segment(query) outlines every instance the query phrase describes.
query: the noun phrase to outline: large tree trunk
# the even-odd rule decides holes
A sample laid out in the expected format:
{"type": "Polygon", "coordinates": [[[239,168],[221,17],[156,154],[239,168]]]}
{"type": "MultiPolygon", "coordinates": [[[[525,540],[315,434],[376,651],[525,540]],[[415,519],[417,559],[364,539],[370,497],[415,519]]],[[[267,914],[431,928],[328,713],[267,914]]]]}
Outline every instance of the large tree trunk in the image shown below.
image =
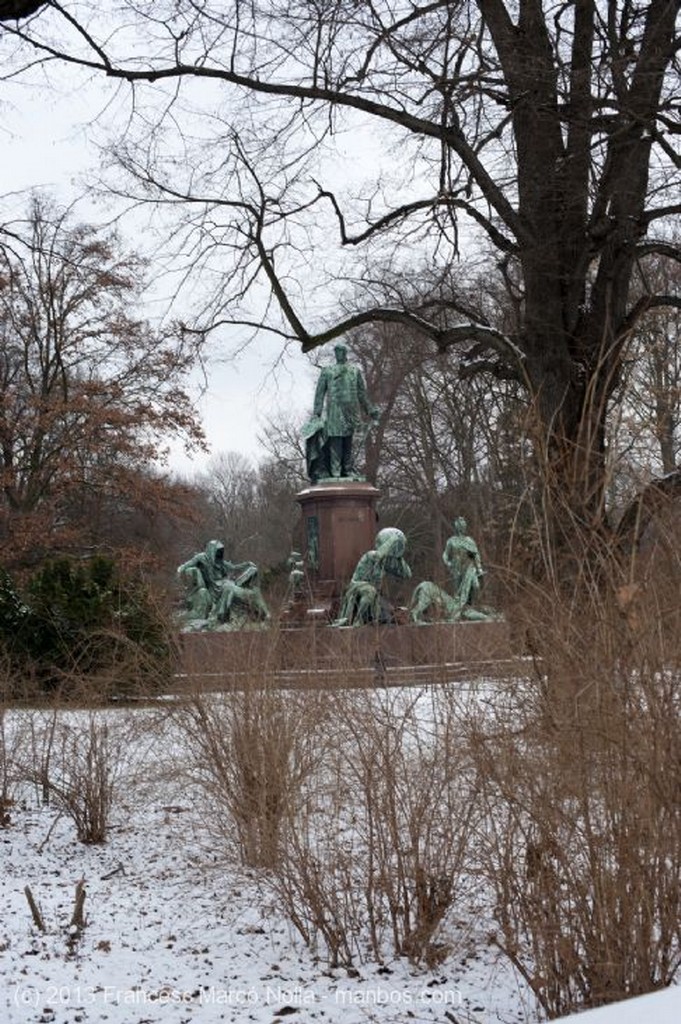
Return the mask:
{"type": "Polygon", "coordinates": [[[563,389],[556,388],[553,394],[557,398],[561,390],[560,401],[550,402],[547,393],[537,395],[535,402],[535,444],[542,489],[542,504],[546,522],[546,540],[553,546],[552,556],[561,551],[579,557],[584,545],[591,535],[600,545],[609,532],[605,506],[606,481],[605,426],[606,403],[581,383],[567,381],[563,389]]]}
{"type": "Polygon", "coordinates": [[[629,295],[636,248],[646,229],[645,213],[652,135],[674,28],[674,4],[653,0],[648,8],[636,68],[628,81],[616,131],[611,132],[596,189],[590,179],[593,156],[593,44],[597,15],[594,0],[579,0],[574,5],[574,30],[569,59],[554,48],[544,7],[530,1],[519,3],[516,24],[511,19],[508,6],[489,0],[479,0],[508,85],[518,168],[518,256],[522,271],[524,314],[520,341],[525,357],[525,374],[534,416],[534,439],[540,470],[547,547],[581,559],[584,546],[601,545],[609,535],[605,504],[606,485],[605,430],[609,399],[618,383],[629,330],[629,295]],[[560,70],[569,75],[570,119],[561,114],[558,83],[560,70]]]}

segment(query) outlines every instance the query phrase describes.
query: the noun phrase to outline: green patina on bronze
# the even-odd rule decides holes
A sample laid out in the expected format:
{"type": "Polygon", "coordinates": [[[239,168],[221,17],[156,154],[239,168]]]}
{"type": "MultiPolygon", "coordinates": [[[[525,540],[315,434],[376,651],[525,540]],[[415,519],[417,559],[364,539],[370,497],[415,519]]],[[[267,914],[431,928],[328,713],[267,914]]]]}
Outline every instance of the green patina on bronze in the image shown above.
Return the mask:
{"type": "Polygon", "coordinates": [[[306,587],[306,578],[304,562],[301,552],[296,551],[292,551],[289,556],[287,563],[289,570],[287,600],[298,600],[305,595],[306,587]]]}
{"type": "Polygon", "coordinates": [[[339,617],[333,625],[340,626],[356,626],[372,623],[384,624],[394,621],[393,613],[382,591],[385,577],[390,576],[400,579],[411,579],[411,570],[404,557],[406,538],[403,532],[398,529],[388,527],[378,532],[374,548],[362,555],[344,594],[339,617]]]}
{"type": "Polygon", "coordinates": [[[481,582],[484,572],[477,543],[467,532],[467,523],[463,517],[458,517],[453,520],[452,526],[455,533],[447,540],[442,558],[450,576],[450,592],[460,603],[463,608],[474,604],[481,590],[481,582]]]}
{"type": "Polygon", "coordinates": [[[309,568],[316,572],[319,567],[319,521],[317,516],[308,516],[306,521],[307,531],[307,557],[309,568]]]}
{"type": "Polygon", "coordinates": [[[196,553],[191,559],[179,566],[177,572],[186,584],[185,605],[182,615],[188,625],[205,629],[238,628],[250,620],[269,621],[270,613],[259,588],[258,567],[252,562],[233,563],[224,558],[224,545],[219,540],[210,540],[204,551],[196,553]]]}
{"type": "Polygon", "coordinates": [[[490,608],[476,606],[481,589],[481,582],[484,575],[480,553],[476,542],[468,533],[466,519],[457,516],[452,523],[454,534],[447,540],[443,554],[443,560],[450,577],[451,595],[431,581],[423,581],[414,590],[410,606],[410,615],[413,622],[422,623],[429,621],[485,621],[501,617],[490,608]]]}
{"type": "Polygon", "coordinates": [[[371,422],[378,419],[378,410],[368,399],[365,383],[360,368],[347,362],[347,350],[345,345],[339,343],[335,348],[335,363],[322,369],[315,392],[313,411],[313,417],[304,425],[302,433],[306,446],[306,458],[308,477],[313,484],[325,479],[359,479],[354,471],[353,439],[364,441],[371,422]]]}

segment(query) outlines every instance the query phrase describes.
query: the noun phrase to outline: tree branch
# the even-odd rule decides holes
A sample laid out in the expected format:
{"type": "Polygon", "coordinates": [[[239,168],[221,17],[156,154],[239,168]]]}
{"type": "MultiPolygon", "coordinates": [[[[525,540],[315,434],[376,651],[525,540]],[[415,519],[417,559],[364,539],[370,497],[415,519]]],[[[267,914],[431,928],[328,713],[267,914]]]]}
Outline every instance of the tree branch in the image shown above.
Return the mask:
{"type": "Polygon", "coordinates": [[[181,62],[165,67],[140,70],[117,66],[82,29],[81,34],[89,43],[97,58],[89,59],[66,54],[46,43],[34,39],[19,30],[14,33],[35,49],[62,61],[102,72],[108,77],[133,83],[138,82],[155,82],[183,77],[221,81],[254,93],[315,102],[334,107],[353,109],[381,120],[395,124],[418,136],[438,140],[457,154],[471,175],[485,198],[516,238],[525,237],[527,231],[516,211],[492,177],[457,125],[447,125],[418,116],[398,107],[394,107],[339,88],[283,82],[264,81],[253,75],[244,75],[225,68],[185,64],[181,62]]]}
{"type": "Polygon", "coordinates": [[[677,308],[681,309],[681,296],[669,294],[663,294],[659,295],[647,295],[639,298],[627,315],[622,325],[619,336],[623,337],[634,330],[639,320],[648,312],[653,309],[666,307],[671,308],[677,308]]]}
{"type": "Polygon", "coordinates": [[[664,256],[677,262],[681,262],[681,250],[678,245],[662,240],[652,240],[638,246],[635,251],[637,257],[642,258],[649,255],[657,255],[664,256]]]}
{"type": "Polygon", "coordinates": [[[647,228],[654,220],[677,216],[681,213],[681,202],[663,207],[654,208],[644,211],[641,217],[641,222],[643,226],[647,228]]]}
{"type": "Polygon", "coordinates": [[[416,200],[398,207],[369,225],[366,229],[358,234],[352,235],[347,234],[345,218],[334,193],[326,190],[313,179],[319,191],[319,197],[329,199],[339,224],[342,245],[358,245],[382,230],[397,223],[422,210],[435,209],[439,207],[462,210],[483,227],[492,241],[499,250],[512,255],[517,254],[517,246],[500,232],[491,222],[468,202],[446,195],[437,195],[428,199],[416,200]]]}

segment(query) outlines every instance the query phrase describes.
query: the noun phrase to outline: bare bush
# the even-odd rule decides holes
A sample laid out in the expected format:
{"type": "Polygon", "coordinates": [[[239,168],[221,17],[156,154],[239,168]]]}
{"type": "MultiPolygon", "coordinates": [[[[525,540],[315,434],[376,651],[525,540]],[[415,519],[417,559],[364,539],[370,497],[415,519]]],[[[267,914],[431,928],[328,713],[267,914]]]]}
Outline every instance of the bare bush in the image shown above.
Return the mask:
{"type": "Polygon", "coordinates": [[[21,730],[16,728],[13,715],[9,710],[11,706],[14,687],[14,670],[10,659],[0,655],[0,827],[8,827],[11,823],[13,809],[22,778],[20,766],[26,739],[21,730]]]}
{"type": "Polygon", "coordinates": [[[347,966],[368,955],[382,963],[387,954],[408,957],[412,963],[433,966],[450,952],[443,927],[449,910],[463,895],[471,879],[466,873],[468,845],[474,818],[475,797],[452,716],[420,693],[405,699],[402,693],[355,692],[337,697],[337,716],[343,726],[334,769],[310,791],[307,808],[291,822],[276,884],[290,918],[308,945],[323,939],[330,962],[347,966]]]}
{"type": "Polygon", "coordinates": [[[272,879],[273,887],[288,917],[309,948],[326,959],[331,967],[351,967],[357,960],[364,960],[363,943],[366,939],[366,911],[363,887],[365,880],[363,861],[366,857],[366,848],[343,815],[341,805],[326,806],[323,816],[311,808],[298,814],[287,830],[287,841],[272,879]]]}
{"type": "Polygon", "coordinates": [[[221,694],[196,695],[183,704],[179,711],[179,720],[188,744],[189,777],[199,787],[213,812],[212,821],[231,845],[235,830],[242,862],[250,866],[273,867],[279,859],[283,829],[298,798],[303,781],[311,771],[317,752],[314,732],[317,703],[315,696],[278,691],[257,678],[250,678],[241,691],[221,694]]]}
{"type": "Polygon", "coordinates": [[[168,616],[162,619],[162,610],[153,604],[157,617],[158,644],[140,642],[140,638],[127,636],[122,630],[103,629],[94,632],[83,642],[79,660],[67,669],[55,674],[55,686],[61,701],[96,706],[112,699],[124,701],[153,698],[167,690],[171,682],[177,654],[177,645],[168,616]]]}
{"type": "Polygon", "coordinates": [[[91,716],[85,729],[65,729],[60,737],[58,772],[50,779],[49,786],[53,800],[73,821],[76,826],[78,838],[83,843],[92,844],[103,843],[106,838],[115,785],[116,764],[108,726],[91,716]]]}
{"type": "Polygon", "coordinates": [[[51,796],[51,778],[54,749],[59,720],[59,713],[57,708],[28,712],[22,720],[18,731],[26,733],[26,753],[21,762],[22,777],[36,787],[38,801],[44,804],[49,804],[51,796]]]}
{"type": "Polygon", "coordinates": [[[653,593],[632,615],[618,606],[616,580],[609,591],[601,585],[586,604],[563,602],[557,594],[544,594],[544,608],[550,600],[553,617],[533,623],[537,674],[516,691],[515,700],[470,722],[470,736],[487,813],[482,855],[496,897],[499,946],[529,983],[543,1012],[551,1018],[670,985],[681,966],[681,839],[677,799],[681,788],[681,696],[678,673],[679,649],[668,644],[653,593]]]}
{"type": "Polygon", "coordinates": [[[106,842],[111,810],[128,740],[124,733],[93,712],[71,715],[68,720],[63,710],[54,709],[49,712],[29,712],[21,728],[28,740],[27,753],[20,766],[21,777],[37,786],[40,799],[68,816],[75,824],[79,841],[89,845],[106,842]]]}
{"type": "Polygon", "coordinates": [[[6,710],[0,706],[0,827],[7,827],[11,821],[11,808],[14,802],[14,788],[16,780],[16,743],[8,732],[6,724],[6,710]]]}

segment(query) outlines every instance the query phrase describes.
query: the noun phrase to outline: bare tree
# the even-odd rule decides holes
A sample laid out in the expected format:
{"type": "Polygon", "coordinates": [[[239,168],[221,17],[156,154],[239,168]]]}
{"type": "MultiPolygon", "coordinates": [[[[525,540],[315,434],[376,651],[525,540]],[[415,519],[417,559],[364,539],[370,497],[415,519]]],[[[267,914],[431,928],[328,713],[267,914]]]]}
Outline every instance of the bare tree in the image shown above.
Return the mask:
{"type": "Polygon", "coordinates": [[[239,560],[245,556],[251,542],[257,504],[257,472],[248,460],[236,452],[216,454],[210,461],[206,471],[197,482],[209,494],[209,500],[215,511],[220,531],[219,536],[225,545],[228,559],[239,560]]]}
{"type": "MultiPolygon", "coordinates": [[[[622,425],[613,441],[615,447],[628,450],[625,457],[638,472],[638,476],[650,476],[658,473],[671,474],[677,470],[681,453],[681,311],[672,307],[659,307],[640,324],[633,337],[619,396],[619,419],[622,425]]],[[[681,294],[681,265],[658,257],[650,257],[640,263],[638,269],[641,289],[645,295],[653,288],[673,294],[681,294]]]]}
{"type": "Polygon", "coordinates": [[[264,571],[282,569],[294,543],[294,532],[298,511],[291,497],[303,485],[302,458],[295,459],[293,463],[287,462],[283,431],[274,429],[270,436],[274,456],[261,460],[257,465],[235,452],[219,453],[210,460],[205,473],[194,482],[207,501],[198,525],[203,532],[202,541],[207,541],[206,529],[224,542],[228,558],[235,560],[254,560],[264,571]]]}
{"type": "Polygon", "coordinates": [[[201,444],[203,436],[182,383],[194,362],[194,348],[179,334],[162,334],[130,312],[141,292],[145,264],[137,256],[123,251],[115,235],[73,222],[69,214],[37,196],[32,202],[25,222],[13,225],[13,249],[0,250],[0,507],[4,555],[79,547],[92,542],[103,520],[143,508],[158,515],[167,499],[172,503],[181,491],[165,486],[161,475],[153,472],[169,437],[183,439],[189,446],[201,444]]]}
{"type": "Polygon", "coordinates": [[[151,127],[145,110],[145,148],[119,147],[119,158],[151,197],[184,204],[204,239],[195,252],[202,258],[217,247],[224,262],[231,251],[231,296],[242,312],[217,304],[214,319],[247,320],[243,299],[255,282],[265,281],[284,318],[269,325],[308,350],[363,324],[385,321],[407,325],[442,349],[463,345],[462,374],[485,371],[519,380],[527,389],[534,415],[533,438],[544,474],[546,518],[568,543],[599,535],[605,529],[605,437],[608,414],[634,329],[651,310],[680,304],[679,296],[656,290],[634,296],[632,285],[636,262],[650,252],[679,259],[664,224],[679,211],[677,0],[583,0],[554,7],[535,0],[419,3],[287,0],[236,0],[231,4],[170,0],[149,6],[127,4],[136,31],[114,32],[102,13],[50,2],[38,16],[4,29],[33,49],[33,59],[68,61],[133,85],[140,103],[152,82],[166,105],[151,127]],[[513,286],[520,318],[513,332],[501,331],[450,290],[441,302],[360,303],[316,330],[291,281],[301,274],[300,248],[326,209],[332,211],[343,249],[423,246],[446,274],[455,265],[466,236],[485,237],[498,274],[513,286]],[[309,152],[327,145],[334,130],[356,130],[359,118],[381,131],[399,159],[400,179],[347,199],[328,182],[313,183],[307,170],[309,152]],[[213,131],[185,139],[185,155],[197,144],[201,155],[187,171],[177,159],[162,163],[162,133],[204,83],[213,131]]]}

